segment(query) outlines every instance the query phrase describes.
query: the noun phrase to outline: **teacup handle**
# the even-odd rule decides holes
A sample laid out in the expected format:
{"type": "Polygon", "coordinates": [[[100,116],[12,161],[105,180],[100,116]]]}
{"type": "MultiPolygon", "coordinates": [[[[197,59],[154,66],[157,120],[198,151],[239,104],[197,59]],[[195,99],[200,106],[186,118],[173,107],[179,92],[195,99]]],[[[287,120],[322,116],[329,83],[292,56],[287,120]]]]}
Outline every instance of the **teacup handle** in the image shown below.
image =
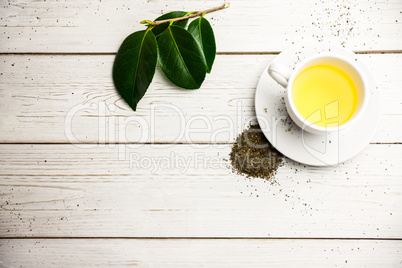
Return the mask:
{"type": "Polygon", "coordinates": [[[282,86],[285,88],[287,87],[288,83],[288,81],[292,73],[292,70],[286,66],[280,63],[276,62],[272,62],[269,66],[268,68],[268,72],[271,77],[282,86]]]}

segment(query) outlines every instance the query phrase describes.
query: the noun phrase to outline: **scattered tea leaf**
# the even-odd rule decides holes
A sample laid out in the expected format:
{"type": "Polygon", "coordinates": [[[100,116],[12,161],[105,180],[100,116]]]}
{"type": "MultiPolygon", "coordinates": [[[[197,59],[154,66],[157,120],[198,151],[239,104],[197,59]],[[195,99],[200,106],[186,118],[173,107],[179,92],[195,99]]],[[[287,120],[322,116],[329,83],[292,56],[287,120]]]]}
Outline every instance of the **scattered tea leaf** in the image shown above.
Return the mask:
{"type": "Polygon", "coordinates": [[[251,125],[251,126],[238,136],[234,144],[230,153],[230,159],[233,170],[237,173],[245,175],[250,178],[262,178],[274,182],[274,177],[278,169],[283,163],[283,155],[273,147],[266,138],[258,124],[251,125]]]}

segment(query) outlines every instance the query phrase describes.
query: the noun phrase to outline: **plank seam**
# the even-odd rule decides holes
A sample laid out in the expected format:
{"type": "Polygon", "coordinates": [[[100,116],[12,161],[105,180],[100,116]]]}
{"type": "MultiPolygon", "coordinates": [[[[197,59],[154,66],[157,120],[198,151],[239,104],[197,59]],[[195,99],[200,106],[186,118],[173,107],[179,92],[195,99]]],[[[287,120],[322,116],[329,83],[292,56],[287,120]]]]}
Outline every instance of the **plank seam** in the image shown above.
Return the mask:
{"type": "Polygon", "coordinates": [[[354,237],[350,238],[328,237],[46,237],[40,236],[24,237],[20,237],[0,237],[0,240],[8,240],[6,239],[15,240],[19,239],[23,240],[46,239],[50,240],[63,239],[75,239],[79,240],[88,239],[95,239],[116,240],[120,239],[137,240],[356,240],[379,241],[402,241],[402,237],[400,238],[376,238],[372,237],[364,238],[354,237]]]}
{"type": "MultiPolygon", "coordinates": [[[[25,55],[34,56],[112,56],[116,55],[116,52],[0,52],[0,56],[3,55],[3,56],[14,55],[21,56],[25,55]]],[[[277,55],[282,51],[252,51],[234,52],[227,51],[229,52],[217,52],[217,55],[277,55]]],[[[369,49],[364,51],[354,51],[354,53],[359,54],[402,54],[402,50],[374,50],[370,51],[369,49]]]]}
{"type": "MultiPolygon", "coordinates": [[[[136,143],[124,142],[120,143],[116,142],[103,143],[91,142],[76,143],[64,142],[0,142],[0,145],[213,145],[232,145],[235,143],[233,142],[226,142],[208,143],[204,143],[200,142],[192,143],[180,142],[176,143],[162,142],[152,142],[136,143]]],[[[375,142],[373,143],[368,143],[371,145],[401,145],[402,143],[400,142],[385,142],[383,143],[379,142],[375,142]]]]}

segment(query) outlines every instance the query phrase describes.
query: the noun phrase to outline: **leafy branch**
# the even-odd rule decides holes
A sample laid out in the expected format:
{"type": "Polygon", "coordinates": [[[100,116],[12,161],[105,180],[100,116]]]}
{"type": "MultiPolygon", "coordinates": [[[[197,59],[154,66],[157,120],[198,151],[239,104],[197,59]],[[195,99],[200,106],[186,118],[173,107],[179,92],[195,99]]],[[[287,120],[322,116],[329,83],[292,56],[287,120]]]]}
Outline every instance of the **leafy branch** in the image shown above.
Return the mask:
{"type": "Polygon", "coordinates": [[[230,3],[228,2],[227,2],[221,6],[208,9],[204,10],[205,11],[188,12],[187,15],[184,16],[179,18],[173,18],[169,19],[152,21],[148,20],[144,20],[139,23],[143,24],[147,24],[151,26],[156,26],[164,23],[168,23],[173,21],[177,21],[184,20],[200,16],[204,16],[205,14],[217,11],[230,7],[230,3]]]}
{"type": "Polygon", "coordinates": [[[160,68],[168,79],[176,85],[186,89],[198,89],[204,81],[206,74],[211,72],[216,53],[216,46],[213,30],[208,20],[204,18],[205,14],[224,9],[230,6],[228,2],[221,6],[200,11],[192,12],[176,11],[170,12],[159,17],[153,21],[147,20],[140,22],[148,26],[147,30],[138,31],[130,35],[124,40],[119,49],[116,56],[113,67],[113,79],[115,86],[119,93],[131,108],[135,111],[138,103],[144,95],[149,86],[152,81],[156,68],[157,62],[159,62],[160,68]],[[186,29],[187,24],[189,19],[197,17],[201,18],[194,19],[186,29]]]}

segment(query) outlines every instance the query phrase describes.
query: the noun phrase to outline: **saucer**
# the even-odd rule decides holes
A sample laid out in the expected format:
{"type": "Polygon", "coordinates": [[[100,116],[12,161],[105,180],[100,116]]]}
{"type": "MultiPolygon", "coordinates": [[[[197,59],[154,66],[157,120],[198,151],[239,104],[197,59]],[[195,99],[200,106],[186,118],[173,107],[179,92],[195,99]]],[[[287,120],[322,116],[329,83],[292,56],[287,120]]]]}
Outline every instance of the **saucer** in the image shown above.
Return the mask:
{"type": "Polygon", "coordinates": [[[357,64],[367,76],[370,93],[369,103],[366,111],[352,127],[344,130],[327,133],[322,135],[317,135],[304,131],[291,120],[287,112],[284,99],[285,93],[285,89],[272,79],[267,72],[268,66],[263,72],[258,83],[255,95],[255,106],[257,119],[264,134],[270,143],[280,152],[284,155],[293,160],[307,165],[318,166],[335,166],[351,158],[356,155],[368,145],[378,129],[381,117],[380,100],[380,94],[375,79],[366,66],[360,62],[357,55],[343,48],[322,45],[320,46],[306,46],[294,47],[279,54],[277,60],[282,63],[288,63],[288,67],[293,70],[302,60],[318,53],[326,53],[331,52],[345,56],[356,62],[357,64]]]}

